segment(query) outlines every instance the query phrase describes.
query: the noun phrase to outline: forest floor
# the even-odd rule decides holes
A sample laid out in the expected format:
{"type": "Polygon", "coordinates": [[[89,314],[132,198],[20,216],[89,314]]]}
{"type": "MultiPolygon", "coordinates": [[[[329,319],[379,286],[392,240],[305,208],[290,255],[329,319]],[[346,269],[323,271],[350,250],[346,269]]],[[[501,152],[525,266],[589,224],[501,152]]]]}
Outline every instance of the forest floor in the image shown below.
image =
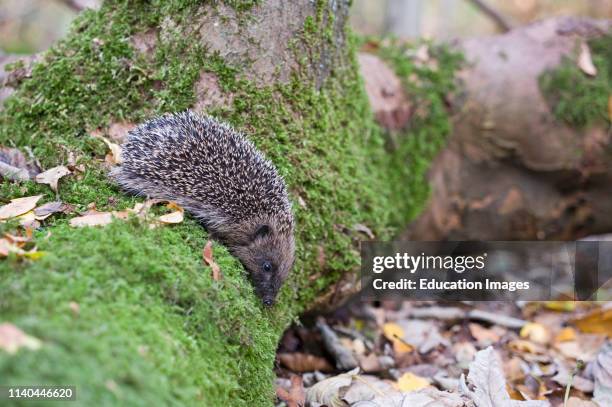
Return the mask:
{"type": "Polygon", "coordinates": [[[480,405],[507,406],[513,399],[519,403],[511,405],[592,407],[612,405],[612,348],[609,339],[612,334],[612,303],[556,301],[517,304],[506,302],[455,303],[438,304],[431,302],[400,302],[367,303],[356,301],[328,315],[303,319],[304,325],[294,326],[285,333],[277,353],[277,393],[279,400],[290,406],[297,406],[305,400],[312,405],[341,405],[378,406],[447,406],[480,405]]]}

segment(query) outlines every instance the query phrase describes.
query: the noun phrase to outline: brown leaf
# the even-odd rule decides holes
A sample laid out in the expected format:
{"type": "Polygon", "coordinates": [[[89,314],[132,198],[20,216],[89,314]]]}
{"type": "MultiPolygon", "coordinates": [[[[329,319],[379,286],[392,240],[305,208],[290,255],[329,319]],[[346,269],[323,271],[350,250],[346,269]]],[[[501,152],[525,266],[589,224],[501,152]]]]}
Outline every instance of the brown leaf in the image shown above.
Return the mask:
{"type": "Polygon", "coordinates": [[[289,392],[281,387],[277,387],[276,392],[278,397],[283,401],[287,402],[288,407],[301,407],[305,405],[305,391],[303,385],[302,378],[297,375],[291,375],[291,387],[289,392]]]}
{"type": "Polygon", "coordinates": [[[218,281],[221,279],[221,271],[219,265],[215,262],[213,258],[212,241],[208,240],[203,250],[203,258],[206,264],[211,267],[213,280],[218,281]]]}
{"type": "Polygon", "coordinates": [[[586,74],[590,76],[597,76],[597,70],[593,63],[590,50],[588,45],[585,41],[581,45],[580,53],[578,59],[578,67],[586,74]]]}
{"type": "Polygon", "coordinates": [[[481,325],[476,323],[470,323],[468,326],[471,334],[476,340],[480,346],[485,347],[497,343],[500,339],[500,335],[493,330],[485,328],[481,325]]]}
{"type": "Polygon", "coordinates": [[[330,363],[325,358],[298,352],[293,353],[279,353],[278,357],[281,364],[294,372],[309,372],[313,371],[330,372],[334,370],[330,363]]]}
{"type": "Polygon", "coordinates": [[[58,192],[58,185],[59,179],[72,173],[67,167],[62,165],[50,169],[37,175],[35,179],[37,183],[42,184],[48,184],[54,192],[58,192]]]}
{"type": "Polygon", "coordinates": [[[571,323],[583,332],[590,333],[601,333],[612,337],[612,307],[605,308],[598,308],[583,316],[571,320],[571,323]]]}
{"type": "Polygon", "coordinates": [[[40,348],[42,344],[41,341],[26,334],[11,323],[0,324],[0,350],[3,350],[10,354],[14,354],[21,348],[27,348],[31,350],[36,350],[40,348]]]}
{"type": "Polygon", "coordinates": [[[0,207],[0,220],[12,218],[17,216],[22,215],[30,211],[35,208],[38,201],[43,195],[37,195],[35,196],[25,197],[13,199],[9,204],[0,207]]]}
{"type": "Polygon", "coordinates": [[[162,215],[157,219],[161,222],[167,224],[177,224],[183,222],[184,217],[184,213],[182,209],[177,211],[163,215],[162,215]]]}
{"type": "Polygon", "coordinates": [[[102,140],[106,144],[109,149],[111,153],[109,157],[107,157],[107,162],[112,165],[117,164],[122,164],[121,151],[121,147],[117,144],[110,141],[98,133],[92,133],[91,135],[102,140]]]}

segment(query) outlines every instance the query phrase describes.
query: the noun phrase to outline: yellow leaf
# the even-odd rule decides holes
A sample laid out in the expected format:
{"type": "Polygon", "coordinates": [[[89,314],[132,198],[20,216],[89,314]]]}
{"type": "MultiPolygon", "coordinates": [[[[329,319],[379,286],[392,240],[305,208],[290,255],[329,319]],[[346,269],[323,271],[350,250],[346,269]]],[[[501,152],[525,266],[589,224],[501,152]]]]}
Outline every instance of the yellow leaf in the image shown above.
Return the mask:
{"type": "Polygon", "coordinates": [[[395,323],[385,323],[383,327],[383,334],[388,340],[392,342],[395,352],[399,354],[403,353],[412,352],[415,348],[403,340],[404,335],[404,331],[402,327],[395,323]]]}
{"type": "Polygon", "coordinates": [[[539,344],[547,344],[550,340],[550,333],[546,327],[541,324],[529,322],[523,326],[520,332],[520,337],[528,339],[539,344]]]}
{"type": "Polygon", "coordinates": [[[42,251],[31,251],[23,253],[23,256],[28,258],[32,260],[38,260],[46,255],[46,252],[42,251]]]}
{"type": "Polygon", "coordinates": [[[0,220],[11,218],[24,214],[34,209],[38,200],[43,196],[41,195],[40,195],[26,197],[13,199],[9,204],[0,207],[0,220]]]}
{"type": "Polygon", "coordinates": [[[417,391],[430,385],[429,381],[426,379],[409,372],[402,375],[397,381],[396,385],[400,391],[405,392],[417,391]]]}
{"type": "Polygon", "coordinates": [[[545,303],[545,307],[548,309],[556,311],[570,312],[576,309],[576,302],[572,301],[549,301],[545,303]]]}
{"type": "Polygon", "coordinates": [[[569,327],[566,327],[561,330],[556,336],[554,341],[557,343],[561,342],[565,342],[572,341],[576,339],[576,332],[573,328],[569,327]]]}
{"type": "Polygon", "coordinates": [[[535,344],[529,341],[525,340],[514,340],[510,342],[509,341],[508,346],[513,350],[519,352],[524,352],[534,354],[540,354],[544,351],[535,344]]]}
{"type": "Polygon", "coordinates": [[[587,333],[605,334],[609,337],[612,337],[612,308],[603,309],[599,308],[580,318],[575,319],[571,321],[580,331],[587,333]]]}

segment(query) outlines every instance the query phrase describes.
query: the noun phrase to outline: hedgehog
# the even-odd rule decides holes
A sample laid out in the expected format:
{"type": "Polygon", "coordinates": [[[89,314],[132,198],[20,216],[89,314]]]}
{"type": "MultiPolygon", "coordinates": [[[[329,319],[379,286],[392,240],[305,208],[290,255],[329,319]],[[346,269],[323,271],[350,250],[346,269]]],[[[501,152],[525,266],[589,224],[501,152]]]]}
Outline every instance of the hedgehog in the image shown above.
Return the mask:
{"type": "Polygon", "coordinates": [[[140,196],[175,201],[190,213],[243,264],[247,271],[255,291],[265,306],[273,306],[280,288],[293,267],[295,250],[294,235],[294,221],[285,183],[271,162],[242,134],[212,117],[199,115],[189,110],[181,113],[166,115],[149,120],[130,131],[122,147],[121,164],[111,170],[110,176],[127,192],[140,196]]]}

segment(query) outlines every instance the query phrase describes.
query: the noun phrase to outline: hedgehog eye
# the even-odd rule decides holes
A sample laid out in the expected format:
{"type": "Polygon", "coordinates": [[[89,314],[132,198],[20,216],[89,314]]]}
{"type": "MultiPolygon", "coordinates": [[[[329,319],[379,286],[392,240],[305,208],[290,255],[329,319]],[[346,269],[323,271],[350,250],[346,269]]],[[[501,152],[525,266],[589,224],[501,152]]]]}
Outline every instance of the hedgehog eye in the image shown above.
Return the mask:
{"type": "Polygon", "coordinates": [[[262,267],[265,272],[271,272],[272,270],[272,264],[269,262],[267,261],[263,263],[262,267]]]}

